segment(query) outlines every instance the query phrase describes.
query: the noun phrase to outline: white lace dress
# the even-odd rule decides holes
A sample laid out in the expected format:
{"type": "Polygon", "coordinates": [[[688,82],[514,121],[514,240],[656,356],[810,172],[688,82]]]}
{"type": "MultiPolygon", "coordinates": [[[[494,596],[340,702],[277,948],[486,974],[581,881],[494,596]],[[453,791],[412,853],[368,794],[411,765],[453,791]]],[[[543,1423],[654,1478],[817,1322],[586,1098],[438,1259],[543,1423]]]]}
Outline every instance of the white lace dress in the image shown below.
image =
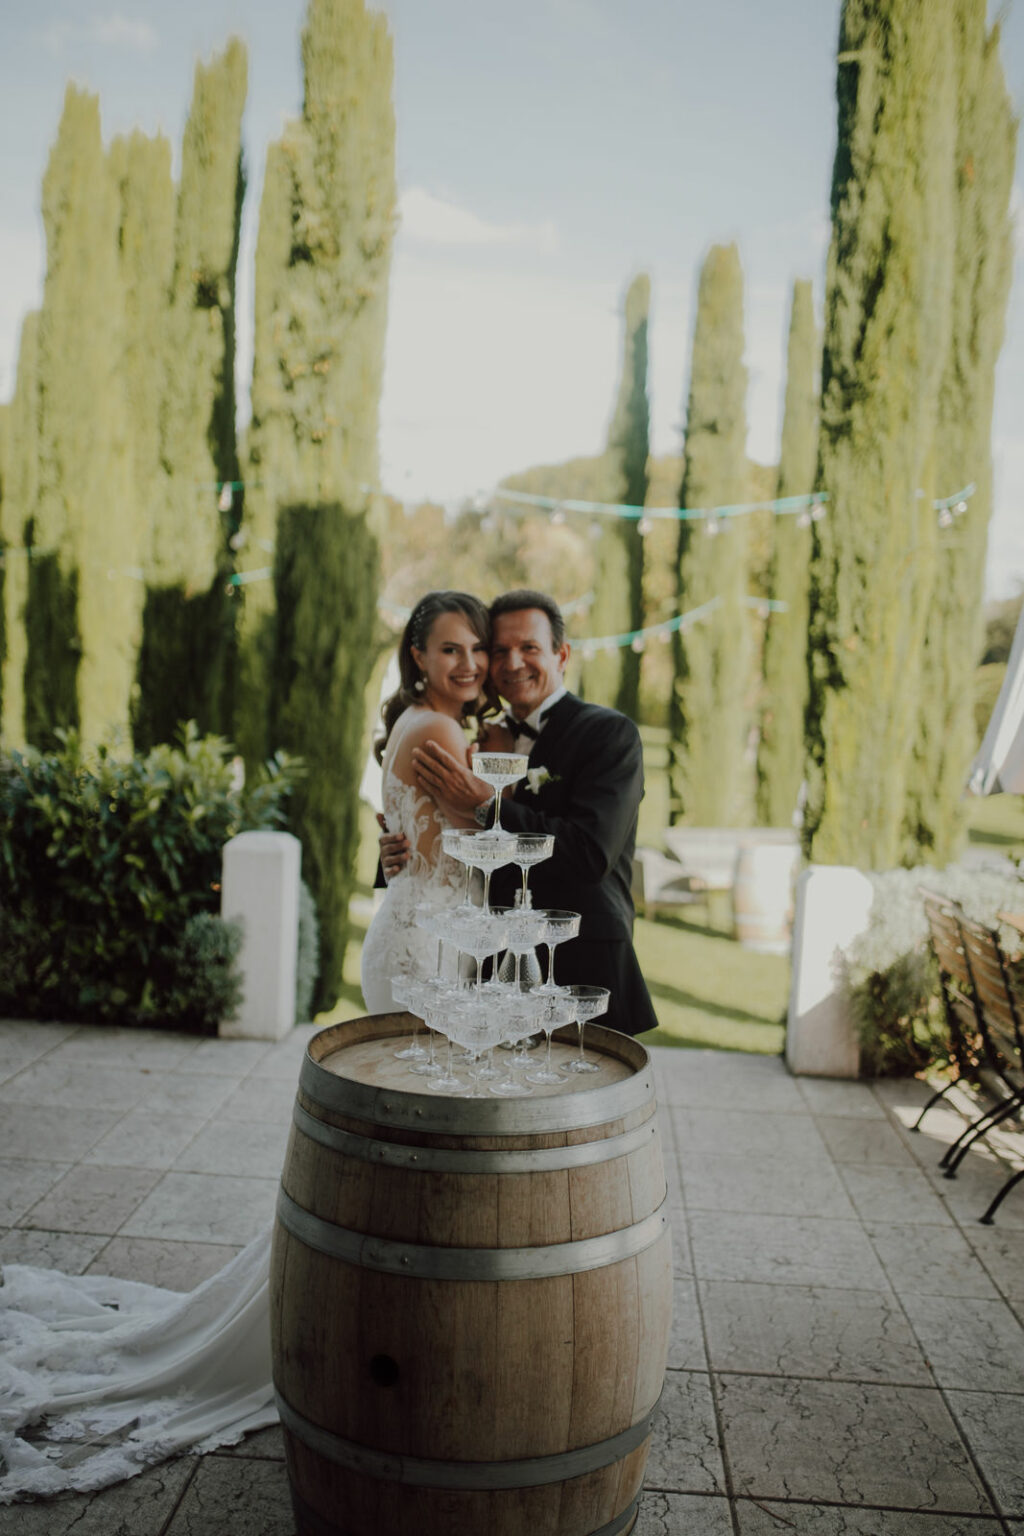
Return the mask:
{"type": "Polygon", "coordinates": [[[383,776],[384,812],[389,831],[402,833],[409,839],[411,854],[407,866],[390,880],[382,904],[371,922],[362,950],[361,984],[365,1003],[369,1013],[392,1012],[398,1007],[392,996],[391,979],[397,975],[426,979],[437,973],[438,940],[416,924],[416,908],[423,903],[439,908],[457,905],[464,897],[466,869],[442,850],[441,831],[449,824],[434,802],[417,787],[401,780],[389,766],[383,776]]]}

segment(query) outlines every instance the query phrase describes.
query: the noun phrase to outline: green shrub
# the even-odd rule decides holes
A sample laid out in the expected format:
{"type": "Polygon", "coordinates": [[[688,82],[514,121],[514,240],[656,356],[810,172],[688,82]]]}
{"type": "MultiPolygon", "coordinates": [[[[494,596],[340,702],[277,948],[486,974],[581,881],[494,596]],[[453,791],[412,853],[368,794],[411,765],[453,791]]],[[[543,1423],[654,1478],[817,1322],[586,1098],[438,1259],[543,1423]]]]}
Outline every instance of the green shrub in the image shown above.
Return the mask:
{"type": "Polygon", "coordinates": [[[283,824],[285,799],[298,771],[296,762],[277,757],[245,788],[236,787],[228,744],[218,737],[200,738],[193,723],[182,728],[180,747],[158,746],[144,756],[122,759],[106,746],[87,757],[75,732],[60,733],[57,749],[45,754],[30,749],[0,761],[0,1011],[21,1017],[164,1025],[210,1029],[237,1004],[234,965],[239,941],[218,918],[222,845],[241,830],[271,828],[283,824]]]}
{"type": "Polygon", "coordinates": [[[1000,930],[1000,938],[1009,953],[1019,945],[1020,935],[998,921],[999,910],[1019,908],[1024,890],[1018,874],[1008,862],[1004,868],[951,865],[942,871],[929,866],[894,870],[870,875],[875,891],[868,927],[850,947],[844,960],[845,978],[860,1035],[862,1072],[864,1076],[911,1075],[931,1069],[950,1070],[954,1058],[939,990],[939,972],[928,942],[928,926],[919,889],[923,887],[959,903],[971,919],[1000,930]]]}

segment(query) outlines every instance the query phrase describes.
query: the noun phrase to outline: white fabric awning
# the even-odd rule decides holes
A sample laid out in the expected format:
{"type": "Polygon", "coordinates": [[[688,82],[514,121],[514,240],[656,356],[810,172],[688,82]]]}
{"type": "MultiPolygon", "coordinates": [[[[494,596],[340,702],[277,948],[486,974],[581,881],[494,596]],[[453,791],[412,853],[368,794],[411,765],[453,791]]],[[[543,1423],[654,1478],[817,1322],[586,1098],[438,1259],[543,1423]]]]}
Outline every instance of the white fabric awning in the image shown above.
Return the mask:
{"type": "Polygon", "coordinates": [[[982,742],[969,772],[967,788],[970,793],[980,796],[1002,793],[1024,793],[1024,608],[1015,632],[1004,680],[982,742]]]}

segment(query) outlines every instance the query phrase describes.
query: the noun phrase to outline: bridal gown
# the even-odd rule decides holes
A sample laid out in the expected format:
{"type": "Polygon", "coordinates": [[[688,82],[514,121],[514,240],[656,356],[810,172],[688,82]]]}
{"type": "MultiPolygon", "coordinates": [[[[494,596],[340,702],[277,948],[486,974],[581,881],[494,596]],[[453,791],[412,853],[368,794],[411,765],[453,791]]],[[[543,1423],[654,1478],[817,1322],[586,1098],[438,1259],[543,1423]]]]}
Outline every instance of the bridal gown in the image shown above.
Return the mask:
{"type": "MultiPolygon", "coordinates": [[[[101,1275],[75,1276],[13,1264],[4,1265],[0,1290],[0,1505],[17,1498],[96,1489],[121,1481],[172,1455],[235,1443],[246,1433],[278,1422],[271,1384],[268,1275],[272,1227],[268,1226],[216,1275],[186,1294],[101,1275]]],[[[363,991],[368,1012],[392,1011],[391,977],[399,974],[425,977],[435,973],[438,942],[414,923],[417,904],[454,905],[461,899],[466,871],[442,851],[440,833],[446,822],[430,800],[388,770],[383,779],[388,827],[405,832],[413,853],[407,868],[392,880],[367,935],[363,952],[363,991]]]]}

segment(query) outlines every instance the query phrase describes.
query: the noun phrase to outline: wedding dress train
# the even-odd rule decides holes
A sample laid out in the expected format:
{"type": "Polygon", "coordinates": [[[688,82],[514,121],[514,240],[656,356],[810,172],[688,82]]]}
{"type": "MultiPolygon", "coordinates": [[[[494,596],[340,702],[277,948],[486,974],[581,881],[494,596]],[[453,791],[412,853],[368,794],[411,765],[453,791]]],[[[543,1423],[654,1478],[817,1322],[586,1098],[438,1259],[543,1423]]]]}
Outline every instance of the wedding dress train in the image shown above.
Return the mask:
{"type": "MultiPolygon", "coordinates": [[[[13,1264],[4,1265],[0,1293],[0,1505],[16,1498],[98,1489],[123,1480],[172,1455],[235,1443],[247,1432],[278,1422],[271,1383],[268,1274],[272,1230],[269,1226],[219,1272],[188,1294],[103,1276],[75,1276],[13,1264]]],[[[462,896],[466,870],[443,852],[440,834],[447,823],[430,799],[389,771],[383,778],[388,825],[409,837],[412,854],[407,868],[393,878],[365,940],[362,965],[363,996],[370,1013],[394,1010],[390,979],[397,974],[427,977],[435,973],[438,941],[414,923],[417,905],[453,906],[462,896]]]]}

